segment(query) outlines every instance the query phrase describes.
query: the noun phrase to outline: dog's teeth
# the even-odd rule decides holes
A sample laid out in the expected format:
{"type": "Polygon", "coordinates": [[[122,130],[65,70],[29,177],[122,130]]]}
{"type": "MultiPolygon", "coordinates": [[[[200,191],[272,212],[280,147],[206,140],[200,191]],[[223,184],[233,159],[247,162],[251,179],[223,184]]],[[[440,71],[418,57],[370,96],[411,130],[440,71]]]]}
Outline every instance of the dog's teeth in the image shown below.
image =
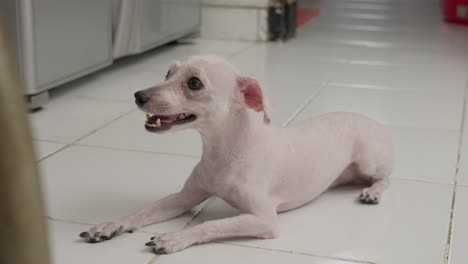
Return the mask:
{"type": "Polygon", "coordinates": [[[146,112],[146,117],[148,121],[151,117],[151,115],[147,113],[146,112]]]}
{"type": "Polygon", "coordinates": [[[160,127],[161,126],[161,122],[159,118],[158,118],[156,122],[156,127],[160,127]]]}
{"type": "Polygon", "coordinates": [[[178,119],[184,119],[186,117],[184,113],[183,113],[179,115],[178,119]]]}

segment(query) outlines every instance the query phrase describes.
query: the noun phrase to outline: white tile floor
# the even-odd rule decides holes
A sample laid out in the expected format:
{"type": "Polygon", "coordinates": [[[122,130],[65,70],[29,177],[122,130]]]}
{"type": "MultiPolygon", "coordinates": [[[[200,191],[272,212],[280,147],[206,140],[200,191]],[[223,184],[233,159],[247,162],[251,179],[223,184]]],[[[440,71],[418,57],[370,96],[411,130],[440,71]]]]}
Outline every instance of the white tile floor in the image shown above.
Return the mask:
{"type": "Polygon", "coordinates": [[[30,115],[43,183],[54,263],[181,263],[191,261],[207,263],[365,263],[446,263],[459,264],[468,262],[468,121],[465,107],[468,71],[468,27],[443,24],[438,0],[320,1],[304,1],[299,2],[303,7],[319,7],[322,13],[298,32],[298,37],[285,43],[255,43],[200,40],[187,40],[184,44],[162,48],[138,57],[119,61],[115,66],[57,89],[45,110],[30,115]],[[356,111],[373,117],[384,123],[395,139],[397,162],[390,189],[379,206],[363,206],[355,202],[356,189],[346,186],[329,192],[302,208],[280,215],[281,238],[273,240],[231,240],[192,247],[175,255],[155,256],[143,246],[152,234],[170,232],[204,220],[229,216],[237,212],[218,200],[211,200],[204,204],[202,212],[195,217],[199,209],[168,222],[147,227],[132,234],[126,234],[106,243],[88,244],[80,242],[77,235],[91,225],[123,216],[171,192],[177,191],[200,155],[201,145],[197,134],[190,130],[162,136],[146,133],[141,124],[143,117],[133,106],[133,92],[162,80],[168,66],[172,60],[199,53],[216,53],[228,58],[245,73],[259,79],[275,106],[274,125],[285,125],[328,111],[356,111]]]}

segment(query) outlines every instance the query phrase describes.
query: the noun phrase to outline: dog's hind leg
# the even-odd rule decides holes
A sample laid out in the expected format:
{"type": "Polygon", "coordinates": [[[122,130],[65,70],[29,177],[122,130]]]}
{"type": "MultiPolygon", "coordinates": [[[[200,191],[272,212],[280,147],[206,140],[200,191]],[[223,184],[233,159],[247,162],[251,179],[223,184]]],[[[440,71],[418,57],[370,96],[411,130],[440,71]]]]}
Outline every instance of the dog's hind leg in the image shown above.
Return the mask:
{"type": "Polygon", "coordinates": [[[380,201],[382,195],[388,185],[388,179],[384,178],[386,179],[379,179],[374,182],[370,187],[366,188],[364,188],[361,192],[359,199],[362,203],[369,204],[378,204],[380,201]]]}
{"type": "Polygon", "coordinates": [[[360,194],[359,199],[362,203],[369,204],[378,204],[384,191],[386,190],[389,184],[389,178],[391,171],[391,163],[387,162],[378,165],[375,159],[368,159],[370,160],[361,161],[358,165],[359,174],[356,181],[359,182],[366,182],[371,183],[371,186],[363,189],[360,194]]]}
{"type": "Polygon", "coordinates": [[[364,155],[360,154],[360,160],[357,162],[358,174],[356,177],[356,182],[359,183],[365,182],[371,184],[371,186],[363,189],[360,194],[359,199],[362,203],[369,204],[377,204],[380,202],[382,194],[387,188],[389,184],[389,177],[392,170],[393,162],[391,158],[387,158],[383,159],[382,156],[380,159],[374,155],[364,155]]]}

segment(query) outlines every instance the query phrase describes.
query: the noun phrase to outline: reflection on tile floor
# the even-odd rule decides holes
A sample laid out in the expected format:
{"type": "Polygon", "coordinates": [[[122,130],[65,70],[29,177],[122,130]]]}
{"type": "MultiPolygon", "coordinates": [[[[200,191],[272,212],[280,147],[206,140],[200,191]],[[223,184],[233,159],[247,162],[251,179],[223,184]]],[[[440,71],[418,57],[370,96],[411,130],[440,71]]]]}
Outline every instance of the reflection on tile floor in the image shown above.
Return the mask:
{"type": "Polygon", "coordinates": [[[446,256],[452,264],[466,263],[468,258],[465,248],[468,231],[468,127],[464,105],[466,96],[468,69],[468,28],[443,23],[438,0],[328,1],[302,0],[300,6],[320,8],[321,14],[299,30],[296,38],[284,43],[251,43],[190,39],[132,58],[121,60],[114,66],[71,83],[53,92],[51,102],[44,110],[30,115],[36,152],[42,175],[54,263],[179,263],[191,261],[210,263],[349,263],[443,263],[446,256]],[[211,200],[189,213],[168,222],[151,226],[102,244],[87,244],[77,241],[77,235],[92,225],[117,218],[140,208],[165,195],[179,190],[201,153],[200,137],[193,131],[185,131],[161,136],[148,133],[143,129],[143,114],[133,106],[133,91],[149,87],[162,79],[173,60],[200,53],[217,53],[227,58],[240,68],[243,74],[257,78],[274,106],[273,124],[283,125],[331,111],[354,111],[373,117],[384,123],[395,139],[397,162],[391,186],[380,206],[363,206],[355,202],[358,188],[345,187],[327,193],[302,208],[279,215],[281,237],[273,240],[230,240],[193,247],[176,254],[156,257],[143,246],[151,235],[178,230],[189,224],[232,215],[238,213],[219,200],[211,200]],[[448,234],[452,231],[450,245],[446,246],[448,234]],[[449,217],[454,205],[454,219],[449,217]],[[451,203],[455,189],[457,198],[451,203]]]}

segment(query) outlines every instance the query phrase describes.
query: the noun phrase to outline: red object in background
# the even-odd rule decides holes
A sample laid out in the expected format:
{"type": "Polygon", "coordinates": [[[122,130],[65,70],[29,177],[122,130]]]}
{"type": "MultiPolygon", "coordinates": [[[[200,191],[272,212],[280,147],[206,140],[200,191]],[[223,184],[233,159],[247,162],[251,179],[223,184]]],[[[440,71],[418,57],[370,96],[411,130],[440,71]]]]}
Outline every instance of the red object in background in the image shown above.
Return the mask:
{"type": "Polygon", "coordinates": [[[455,23],[468,25],[468,0],[443,0],[443,6],[445,19],[446,21],[455,23]]]}
{"type": "Polygon", "coordinates": [[[303,26],[307,23],[314,18],[319,15],[320,12],[319,9],[304,9],[300,8],[297,10],[297,14],[296,17],[297,21],[296,22],[298,27],[302,27],[303,26]]]}

